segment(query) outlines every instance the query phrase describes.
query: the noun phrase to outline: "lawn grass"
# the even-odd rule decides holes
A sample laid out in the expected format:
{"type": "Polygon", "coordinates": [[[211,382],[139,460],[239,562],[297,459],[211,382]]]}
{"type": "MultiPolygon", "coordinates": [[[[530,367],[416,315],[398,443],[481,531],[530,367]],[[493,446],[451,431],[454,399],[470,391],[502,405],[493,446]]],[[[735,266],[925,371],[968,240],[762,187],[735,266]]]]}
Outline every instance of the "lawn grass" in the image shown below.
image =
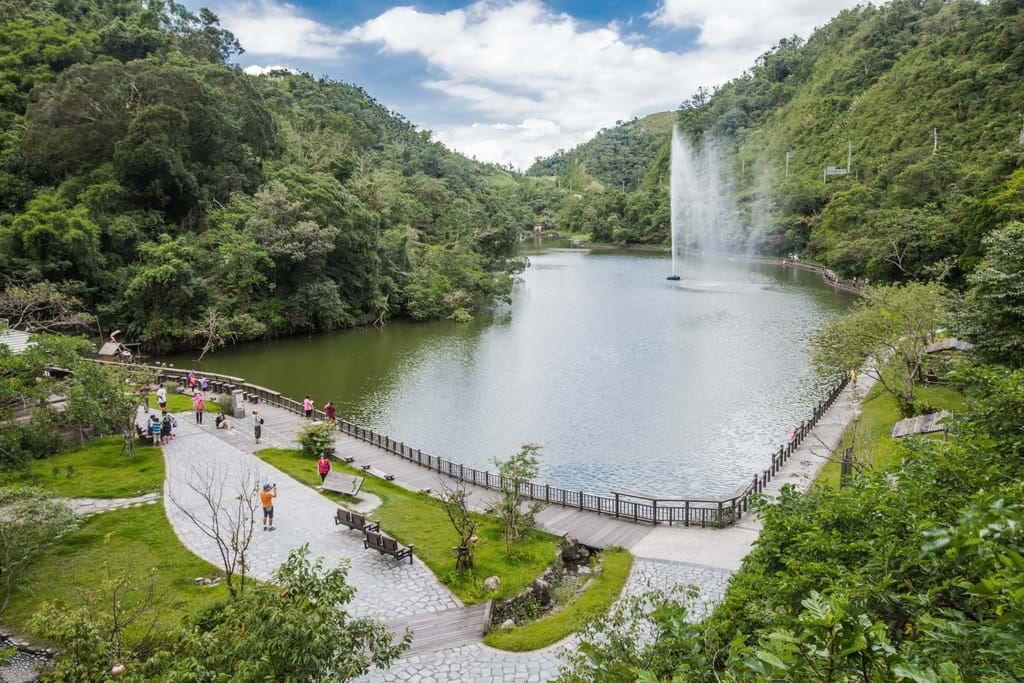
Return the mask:
{"type": "MultiPolygon", "coordinates": [[[[858,421],[848,425],[835,452],[835,457],[822,468],[816,480],[819,485],[838,488],[840,483],[841,467],[838,456],[844,448],[852,446],[859,437],[858,458],[863,458],[868,453],[872,469],[885,469],[891,466],[896,456],[898,441],[889,437],[893,425],[902,418],[895,397],[883,391],[880,385],[876,384],[862,402],[862,412],[858,421]]],[[[958,413],[964,408],[965,400],[963,394],[951,387],[928,385],[915,388],[915,400],[958,413]]],[[[931,438],[943,438],[941,432],[931,438]]]]}
{"type": "Polygon", "coordinates": [[[583,594],[562,610],[521,627],[490,631],[485,638],[485,644],[504,650],[520,652],[534,650],[550,645],[582,629],[588,620],[604,616],[620,595],[630,573],[633,557],[628,551],[618,548],[609,548],[603,552],[602,573],[593,579],[583,594]]]}
{"type": "Polygon", "coordinates": [[[116,498],[131,497],[162,490],[163,464],[160,448],[137,445],[134,457],[122,455],[123,438],[119,437],[107,437],[93,440],[82,446],[45,459],[33,461],[27,472],[6,473],[0,480],[4,484],[22,483],[40,486],[57,496],[73,498],[116,498]]]}
{"type": "MultiPolygon", "coordinates": [[[[168,385],[167,402],[167,411],[173,413],[177,413],[192,412],[193,408],[192,399],[191,395],[180,394],[176,393],[176,386],[168,385]]],[[[205,405],[205,411],[209,413],[218,413],[222,412],[218,403],[209,399],[213,394],[207,391],[207,397],[204,401],[205,405]]],[[[155,392],[152,392],[149,397],[151,410],[157,410],[157,404],[155,392]]]]}
{"type": "MultiPolygon", "coordinates": [[[[84,520],[80,528],[60,538],[34,558],[16,580],[10,604],[0,619],[6,626],[31,637],[30,618],[44,602],[50,601],[73,607],[82,605],[82,591],[98,589],[108,576],[121,574],[129,576],[135,589],[127,597],[127,606],[135,605],[151,584],[155,590],[158,617],[153,636],[164,640],[177,629],[183,618],[202,606],[227,595],[223,584],[213,587],[193,585],[193,579],[200,576],[211,577],[219,573],[215,567],[197,557],[181,544],[171,528],[160,504],[104,512],[84,520]]],[[[128,630],[129,639],[137,637],[144,625],[140,624],[128,630]]]]}
{"type": "MultiPolygon", "coordinates": [[[[479,522],[474,571],[461,576],[455,569],[455,556],[452,550],[459,541],[439,501],[424,493],[409,491],[393,483],[375,478],[358,469],[333,460],[332,466],[336,472],[365,477],[362,490],[380,497],[382,504],[368,516],[375,521],[379,521],[384,532],[405,544],[415,544],[415,553],[454,594],[467,604],[479,603],[489,598],[503,599],[513,596],[542,574],[555,557],[558,548],[556,536],[534,530],[519,543],[510,557],[506,552],[501,525],[490,515],[478,515],[479,522]],[[497,595],[487,594],[483,588],[483,580],[490,576],[499,576],[502,583],[497,595]]],[[[298,450],[282,449],[264,449],[256,455],[308,486],[316,486],[321,483],[316,470],[316,461],[298,450]]],[[[342,504],[351,503],[352,497],[323,490],[324,495],[342,504]]]]}

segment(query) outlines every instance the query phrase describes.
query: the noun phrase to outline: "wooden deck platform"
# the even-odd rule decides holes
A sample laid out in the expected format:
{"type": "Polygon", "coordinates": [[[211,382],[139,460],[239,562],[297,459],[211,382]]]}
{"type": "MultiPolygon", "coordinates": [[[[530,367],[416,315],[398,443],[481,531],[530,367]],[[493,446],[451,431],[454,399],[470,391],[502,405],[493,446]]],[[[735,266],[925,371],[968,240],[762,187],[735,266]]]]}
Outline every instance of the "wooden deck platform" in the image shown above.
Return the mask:
{"type": "Polygon", "coordinates": [[[402,637],[407,629],[412,631],[413,637],[410,648],[403,656],[407,657],[479,642],[485,635],[490,617],[491,601],[486,603],[451,609],[394,621],[387,624],[387,628],[398,638],[402,637]]]}

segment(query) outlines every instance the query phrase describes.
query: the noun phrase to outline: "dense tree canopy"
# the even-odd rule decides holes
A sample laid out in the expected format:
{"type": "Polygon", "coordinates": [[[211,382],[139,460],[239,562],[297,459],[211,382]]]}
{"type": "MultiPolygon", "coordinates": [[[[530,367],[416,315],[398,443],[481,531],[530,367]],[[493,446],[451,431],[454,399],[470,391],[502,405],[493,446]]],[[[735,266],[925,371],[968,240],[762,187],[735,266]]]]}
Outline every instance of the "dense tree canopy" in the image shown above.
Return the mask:
{"type": "Polygon", "coordinates": [[[178,4],[73,0],[44,6],[16,1],[0,13],[0,252],[0,287],[52,282],[98,317],[103,328],[121,328],[153,350],[205,344],[213,327],[220,339],[237,340],[387,321],[392,316],[469,318],[477,311],[507,297],[517,230],[530,224],[534,213],[516,175],[454,154],[354,86],[281,72],[254,78],[227,63],[242,48],[207,9],[194,15],[178,4]]]}

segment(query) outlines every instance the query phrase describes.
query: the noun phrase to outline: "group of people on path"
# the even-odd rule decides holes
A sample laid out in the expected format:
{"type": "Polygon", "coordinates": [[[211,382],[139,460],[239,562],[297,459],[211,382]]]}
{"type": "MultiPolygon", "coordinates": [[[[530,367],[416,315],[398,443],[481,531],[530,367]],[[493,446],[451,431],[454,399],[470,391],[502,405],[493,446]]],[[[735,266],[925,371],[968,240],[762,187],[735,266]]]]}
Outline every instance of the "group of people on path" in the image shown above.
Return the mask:
{"type": "MultiPolygon", "coordinates": [[[[303,414],[306,419],[311,420],[315,419],[315,405],[310,395],[306,395],[303,401],[303,414]]],[[[336,421],[336,408],[332,402],[328,401],[324,407],[324,415],[326,420],[336,421]]]]}

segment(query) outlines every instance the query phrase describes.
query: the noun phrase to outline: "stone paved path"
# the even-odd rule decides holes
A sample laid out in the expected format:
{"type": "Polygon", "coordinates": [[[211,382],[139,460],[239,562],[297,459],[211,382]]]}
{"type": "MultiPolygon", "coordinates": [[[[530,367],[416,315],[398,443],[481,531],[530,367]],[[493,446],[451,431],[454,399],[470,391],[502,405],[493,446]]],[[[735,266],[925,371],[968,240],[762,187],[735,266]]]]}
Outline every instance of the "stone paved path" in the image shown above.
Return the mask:
{"type": "Polygon", "coordinates": [[[361,535],[333,524],[335,504],[270,465],[215,436],[212,425],[199,426],[183,417],[179,422],[177,438],[164,445],[167,474],[165,486],[165,507],[173,526],[185,545],[198,555],[215,564],[220,563],[216,544],[201,532],[179,507],[210,517],[201,495],[191,488],[190,483],[202,488],[204,482],[211,481],[223,487],[225,504],[238,492],[237,483],[247,477],[253,481],[277,483],[279,494],[275,504],[275,531],[266,531],[257,523],[249,553],[252,565],[251,574],[262,579],[269,579],[291,550],[305,543],[309,545],[312,557],[324,557],[329,565],[346,558],[350,563],[348,580],[358,591],[350,608],[353,614],[372,616],[386,620],[448,609],[460,605],[420,560],[399,563],[390,558],[364,549],[361,535]]]}
{"type": "Polygon", "coordinates": [[[75,513],[84,516],[129,507],[137,507],[147,504],[156,504],[162,495],[158,493],[150,493],[140,496],[127,498],[107,499],[83,498],[74,498],[64,499],[70,506],[75,513]]]}
{"type": "MultiPolygon", "coordinates": [[[[568,651],[575,648],[577,640],[574,635],[543,650],[524,653],[513,653],[496,650],[482,644],[475,644],[404,658],[386,671],[374,672],[358,680],[358,683],[441,683],[451,681],[541,683],[556,677],[568,651]]],[[[685,563],[637,559],[624,590],[624,597],[639,596],[653,589],[668,591],[675,588],[684,589],[692,586],[698,589],[698,595],[692,604],[691,620],[698,620],[722,598],[731,572],[685,563]]]]}

